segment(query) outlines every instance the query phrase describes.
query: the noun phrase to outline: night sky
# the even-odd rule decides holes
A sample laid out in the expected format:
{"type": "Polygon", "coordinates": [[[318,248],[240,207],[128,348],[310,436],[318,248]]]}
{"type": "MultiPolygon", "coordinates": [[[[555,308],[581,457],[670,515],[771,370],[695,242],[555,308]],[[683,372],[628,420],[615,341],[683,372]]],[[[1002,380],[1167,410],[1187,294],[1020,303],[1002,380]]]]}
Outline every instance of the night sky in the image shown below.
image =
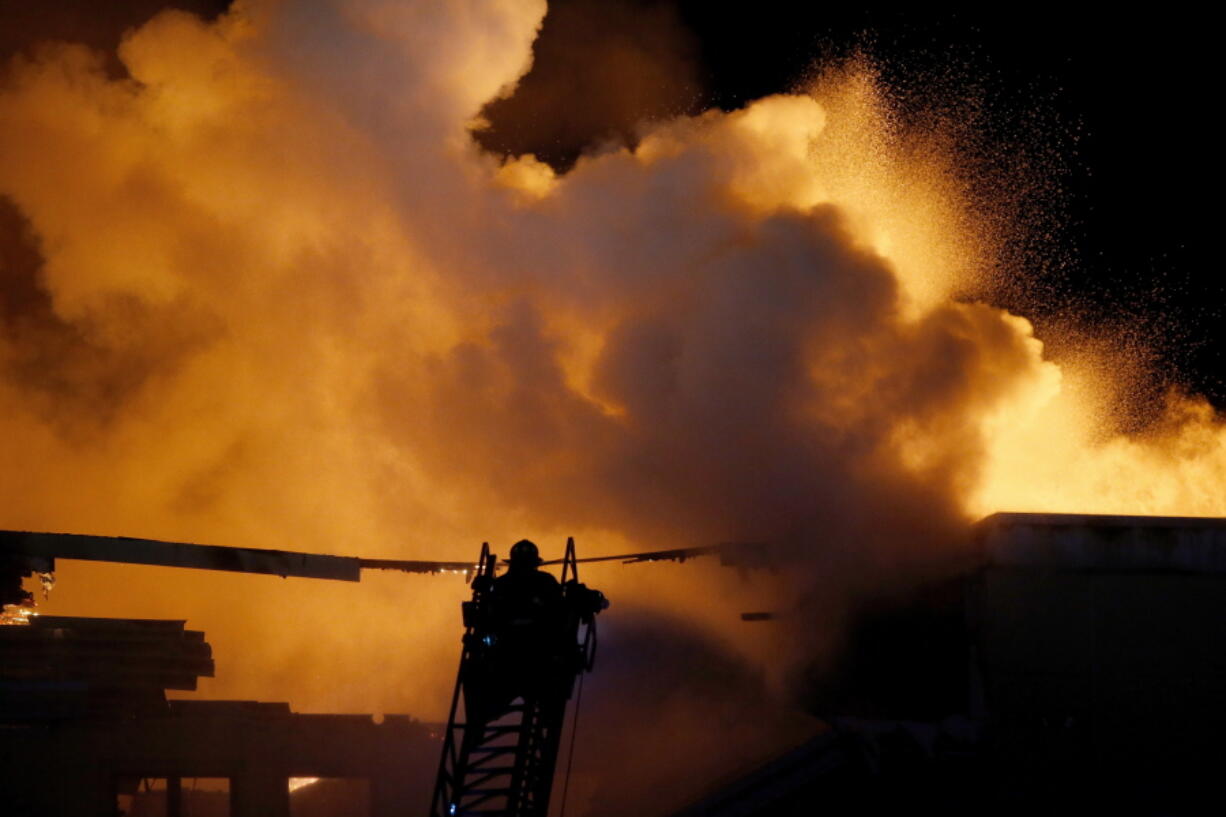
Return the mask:
{"type": "MultiPolygon", "coordinates": [[[[1107,15],[1100,19],[1043,14],[882,12],[761,0],[749,6],[724,7],[695,0],[554,0],[536,48],[536,63],[514,96],[486,108],[491,127],[478,138],[489,151],[511,154],[532,152],[562,171],[584,152],[610,141],[632,141],[636,122],[717,107],[732,110],[757,97],[794,88],[821,67],[859,51],[875,59],[904,112],[942,106],[978,112],[970,152],[981,165],[984,185],[1009,184],[1011,165],[1029,162],[1038,187],[1016,197],[1030,228],[1015,248],[1012,281],[980,296],[1034,319],[1040,330],[1073,315],[1081,329],[1104,331],[1152,346],[1159,385],[1180,384],[1226,407],[1226,337],[1219,330],[1226,287],[1210,253],[1209,215],[1218,211],[1217,155],[1207,145],[1216,130],[1207,122],[1217,99],[1210,86],[1208,29],[1184,18],[1107,15]]],[[[11,54],[47,37],[80,41],[111,50],[123,31],[166,5],[158,0],[132,0],[103,4],[71,0],[35,4],[1,0],[0,53],[11,54]]],[[[179,0],[177,6],[211,17],[229,5],[219,0],[179,0]]]]}

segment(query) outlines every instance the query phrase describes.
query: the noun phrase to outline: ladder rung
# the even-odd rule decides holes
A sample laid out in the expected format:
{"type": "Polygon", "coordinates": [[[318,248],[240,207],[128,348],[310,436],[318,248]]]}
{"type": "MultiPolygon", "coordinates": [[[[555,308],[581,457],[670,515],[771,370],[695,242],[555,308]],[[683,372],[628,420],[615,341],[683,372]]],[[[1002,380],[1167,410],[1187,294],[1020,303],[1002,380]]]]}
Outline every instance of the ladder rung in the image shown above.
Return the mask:
{"type": "Polygon", "coordinates": [[[489,786],[497,786],[504,788],[510,785],[506,778],[510,776],[502,772],[501,774],[479,774],[466,776],[463,786],[460,787],[466,792],[473,793],[488,790],[489,786]]]}

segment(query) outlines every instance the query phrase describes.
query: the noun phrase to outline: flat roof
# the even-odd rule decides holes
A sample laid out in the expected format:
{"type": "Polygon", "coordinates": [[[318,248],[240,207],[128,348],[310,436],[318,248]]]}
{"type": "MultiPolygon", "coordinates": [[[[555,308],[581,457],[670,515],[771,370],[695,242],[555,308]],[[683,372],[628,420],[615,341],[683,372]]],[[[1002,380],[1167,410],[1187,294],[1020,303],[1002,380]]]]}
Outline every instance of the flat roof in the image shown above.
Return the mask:
{"type": "Polygon", "coordinates": [[[1113,572],[1165,572],[1226,573],[1226,517],[1181,517],[1007,512],[994,514],[977,522],[976,535],[986,566],[1113,572]]]}

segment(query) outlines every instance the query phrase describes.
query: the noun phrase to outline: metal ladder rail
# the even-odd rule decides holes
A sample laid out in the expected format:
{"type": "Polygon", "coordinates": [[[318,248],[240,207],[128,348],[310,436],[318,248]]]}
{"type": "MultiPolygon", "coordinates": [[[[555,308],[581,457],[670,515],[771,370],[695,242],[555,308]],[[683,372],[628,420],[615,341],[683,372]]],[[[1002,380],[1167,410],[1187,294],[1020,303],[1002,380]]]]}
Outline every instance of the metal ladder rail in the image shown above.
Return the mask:
{"type": "MultiPolygon", "coordinates": [[[[460,710],[466,673],[472,658],[472,641],[474,637],[474,628],[470,622],[465,631],[461,659],[450,708],[436,784],[431,803],[430,817],[455,817],[458,811],[455,807],[457,784],[461,783],[462,771],[468,764],[466,755],[468,750],[464,739],[467,729],[467,723],[457,721],[457,714],[460,710]]],[[[488,543],[483,543],[478,564],[478,569],[473,581],[475,588],[473,605],[481,604],[483,592],[488,592],[488,584],[495,572],[496,557],[490,552],[488,543]]]]}
{"type": "MultiPolygon", "coordinates": [[[[470,762],[463,762],[458,771],[459,778],[453,792],[452,802],[456,807],[450,814],[460,817],[473,814],[513,814],[512,803],[514,788],[514,774],[521,756],[527,719],[526,705],[513,703],[497,720],[474,727],[482,729],[480,741],[468,750],[465,758],[480,757],[470,762]],[[511,742],[493,743],[509,737],[511,742]],[[508,759],[512,759],[511,765],[495,765],[506,764],[508,759]]],[[[466,729],[470,724],[460,724],[466,729]]]]}
{"type": "Polygon", "coordinates": [[[539,697],[533,703],[528,715],[532,721],[524,734],[524,747],[521,755],[522,769],[515,790],[516,801],[512,813],[518,815],[547,815],[567,698],[561,695],[539,697]]]}
{"type": "Polygon", "coordinates": [[[511,722],[500,721],[484,725],[481,742],[467,752],[467,757],[480,756],[466,764],[462,759],[457,767],[451,802],[456,810],[447,812],[453,817],[481,814],[504,814],[510,817],[543,817],[547,812],[566,701],[564,695],[517,699],[523,702],[512,706],[503,717],[511,716],[511,722]],[[509,737],[512,741],[498,744],[490,742],[509,737]],[[513,758],[513,765],[501,765],[513,758]]]}

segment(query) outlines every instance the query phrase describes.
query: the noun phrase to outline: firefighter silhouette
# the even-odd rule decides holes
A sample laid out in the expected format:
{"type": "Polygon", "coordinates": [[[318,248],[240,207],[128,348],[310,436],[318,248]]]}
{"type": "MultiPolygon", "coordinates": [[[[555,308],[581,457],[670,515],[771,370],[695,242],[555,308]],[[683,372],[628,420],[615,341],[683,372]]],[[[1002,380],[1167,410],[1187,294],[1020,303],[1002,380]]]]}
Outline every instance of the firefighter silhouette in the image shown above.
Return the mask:
{"type": "Polygon", "coordinates": [[[510,549],[507,571],[492,582],[489,597],[489,631],[492,638],[491,651],[492,659],[503,675],[509,694],[519,694],[536,691],[542,679],[558,669],[558,664],[567,656],[567,620],[562,587],[553,575],[538,568],[542,562],[537,546],[529,540],[521,540],[510,549]]]}
{"type": "Polygon", "coordinates": [[[521,540],[511,548],[507,572],[493,581],[490,596],[490,608],[491,624],[499,635],[527,649],[537,649],[547,644],[562,615],[562,587],[552,574],[538,569],[542,562],[537,546],[529,540],[521,540]]]}
{"type": "Polygon", "coordinates": [[[506,801],[516,814],[545,815],[565,712],[577,678],[591,669],[596,650],[595,616],[609,605],[603,594],[580,583],[573,539],[569,539],[562,563],[562,582],[541,568],[543,563],[535,543],[522,539],[511,548],[505,573],[497,577],[497,560],[485,544],[472,582],[473,598],[461,605],[465,627],[460,672],[436,785],[432,815],[444,817],[461,813],[512,813],[500,807],[492,810],[464,810],[506,801]],[[457,705],[463,700],[463,720],[457,720],[457,705]]]}
{"type": "Polygon", "coordinates": [[[480,612],[474,660],[466,681],[471,694],[466,695],[466,704],[473,720],[494,720],[517,698],[528,698],[552,692],[551,682],[561,677],[569,680],[574,646],[568,643],[568,617],[562,586],[552,574],[539,569],[542,562],[537,546],[529,540],[521,540],[511,547],[507,572],[489,582],[484,609],[480,612]]]}

